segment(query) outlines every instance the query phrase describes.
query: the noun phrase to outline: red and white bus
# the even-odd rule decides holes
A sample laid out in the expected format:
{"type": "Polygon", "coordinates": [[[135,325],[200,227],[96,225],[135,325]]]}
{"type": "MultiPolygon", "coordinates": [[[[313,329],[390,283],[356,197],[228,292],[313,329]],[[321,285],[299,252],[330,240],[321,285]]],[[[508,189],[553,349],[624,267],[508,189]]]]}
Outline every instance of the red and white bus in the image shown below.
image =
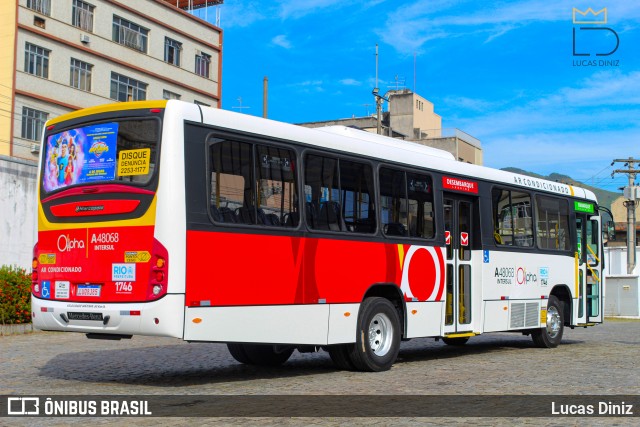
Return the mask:
{"type": "Polygon", "coordinates": [[[92,338],[127,338],[136,335],[176,337],[190,342],[226,342],[234,359],[248,364],[281,364],[295,351],[327,350],[339,368],[377,371],[389,369],[397,357],[401,340],[430,336],[458,346],[471,337],[493,331],[511,331],[531,335],[536,346],[553,348],[560,343],[565,327],[597,325],[603,318],[600,208],[593,193],[581,188],[459,162],[446,152],[345,127],[311,129],[173,100],[113,104],[78,111],[49,121],[43,136],[39,175],[38,241],[34,251],[32,310],[34,326],[43,330],[81,332],[92,338]]]}

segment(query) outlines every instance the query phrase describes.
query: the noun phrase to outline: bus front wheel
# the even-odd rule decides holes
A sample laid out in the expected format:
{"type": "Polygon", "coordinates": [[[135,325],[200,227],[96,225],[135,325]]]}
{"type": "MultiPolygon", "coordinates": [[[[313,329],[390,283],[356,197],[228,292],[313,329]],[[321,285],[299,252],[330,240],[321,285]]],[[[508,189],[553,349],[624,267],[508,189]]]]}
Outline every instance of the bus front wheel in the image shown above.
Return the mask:
{"type": "Polygon", "coordinates": [[[563,309],[561,303],[554,295],[549,297],[546,318],[546,326],[532,331],[532,338],[536,347],[543,348],[554,348],[559,345],[562,339],[564,327],[564,322],[563,309]]]}
{"type": "Polygon", "coordinates": [[[371,297],[365,299],[359,310],[357,334],[355,345],[350,348],[350,359],[356,369],[364,371],[371,371],[378,372],[390,369],[397,357],[399,351],[401,334],[399,317],[395,307],[389,300],[379,297],[371,297]]]}

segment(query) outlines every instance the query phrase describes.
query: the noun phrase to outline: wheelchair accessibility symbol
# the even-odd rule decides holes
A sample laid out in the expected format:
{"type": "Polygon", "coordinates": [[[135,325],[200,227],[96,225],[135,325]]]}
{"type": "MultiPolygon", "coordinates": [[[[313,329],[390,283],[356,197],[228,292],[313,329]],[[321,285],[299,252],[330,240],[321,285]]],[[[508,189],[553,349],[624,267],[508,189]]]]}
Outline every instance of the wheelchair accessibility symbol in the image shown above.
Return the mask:
{"type": "Polygon", "coordinates": [[[43,281],[42,284],[42,289],[41,294],[42,298],[49,299],[51,295],[50,292],[50,282],[48,281],[43,281]]]}

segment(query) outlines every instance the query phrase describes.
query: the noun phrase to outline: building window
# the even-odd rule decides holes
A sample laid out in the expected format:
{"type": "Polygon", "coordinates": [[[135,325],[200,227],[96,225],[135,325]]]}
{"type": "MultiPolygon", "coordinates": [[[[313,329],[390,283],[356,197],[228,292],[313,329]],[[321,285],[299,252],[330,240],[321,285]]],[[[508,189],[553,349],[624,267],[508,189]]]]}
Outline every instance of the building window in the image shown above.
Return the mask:
{"type": "Polygon", "coordinates": [[[80,0],[73,0],[72,17],[72,24],[77,27],[89,32],[93,32],[93,22],[94,6],[90,4],[80,0]]]}
{"type": "Polygon", "coordinates": [[[35,141],[39,141],[42,135],[43,128],[48,116],[48,113],[27,107],[23,107],[22,112],[22,138],[35,141]]]}
{"type": "Polygon", "coordinates": [[[46,29],[46,20],[43,18],[36,16],[34,16],[34,26],[44,29],[46,29]]]}
{"type": "Polygon", "coordinates": [[[210,72],[211,55],[206,54],[201,52],[202,53],[196,54],[195,61],[195,73],[205,78],[209,78],[210,72]]]}
{"type": "Polygon", "coordinates": [[[177,100],[181,99],[181,95],[167,90],[163,90],[163,99],[169,100],[171,99],[175,99],[177,100]]]}
{"type": "Polygon", "coordinates": [[[85,91],[91,91],[91,81],[92,71],[93,65],[73,58],[71,59],[70,78],[70,86],[85,91]]]}
{"type": "Polygon", "coordinates": [[[172,39],[165,37],[165,61],[171,64],[176,66],[180,66],[180,59],[182,47],[182,43],[172,39]]]}
{"type": "Polygon", "coordinates": [[[24,71],[30,74],[45,78],[48,78],[49,62],[49,56],[50,50],[45,49],[27,42],[25,45],[25,62],[24,71]]]}
{"type": "Polygon", "coordinates": [[[149,30],[122,18],[115,16],[113,18],[113,41],[145,53],[147,52],[147,43],[149,30]]]}
{"type": "Polygon", "coordinates": [[[35,11],[48,16],[50,15],[51,7],[51,0],[27,0],[27,7],[35,11]]]}
{"type": "Polygon", "coordinates": [[[110,97],[115,100],[124,102],[131,101],[146,100],[146,94],[147,84],[125,76],[112,72],[111,75],[111,84],[110,97]]]}

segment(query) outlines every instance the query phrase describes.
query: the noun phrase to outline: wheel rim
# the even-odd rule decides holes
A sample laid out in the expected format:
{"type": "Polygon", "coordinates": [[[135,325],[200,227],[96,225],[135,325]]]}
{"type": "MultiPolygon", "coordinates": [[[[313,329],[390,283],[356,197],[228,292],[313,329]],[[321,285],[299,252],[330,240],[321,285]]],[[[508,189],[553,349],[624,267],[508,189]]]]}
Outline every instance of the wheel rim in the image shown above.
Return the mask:
{"type": "Polygon", "coordinates": [[[547,308],[547,321],[546,328],[548,336],[553,339],[557,337],[560,332],[561,326],[561,321],[560,314],[557,308],[553,306],[547,308]]]}
{"type": "Polygon", "coordinates": [[[371,350],[378,356],[383,356],[387,354],[392,346],[393,338],[393,326],[389,317],[382,313],[378,313],[372,319],[369,326],[369,341],[371,350]]]}

